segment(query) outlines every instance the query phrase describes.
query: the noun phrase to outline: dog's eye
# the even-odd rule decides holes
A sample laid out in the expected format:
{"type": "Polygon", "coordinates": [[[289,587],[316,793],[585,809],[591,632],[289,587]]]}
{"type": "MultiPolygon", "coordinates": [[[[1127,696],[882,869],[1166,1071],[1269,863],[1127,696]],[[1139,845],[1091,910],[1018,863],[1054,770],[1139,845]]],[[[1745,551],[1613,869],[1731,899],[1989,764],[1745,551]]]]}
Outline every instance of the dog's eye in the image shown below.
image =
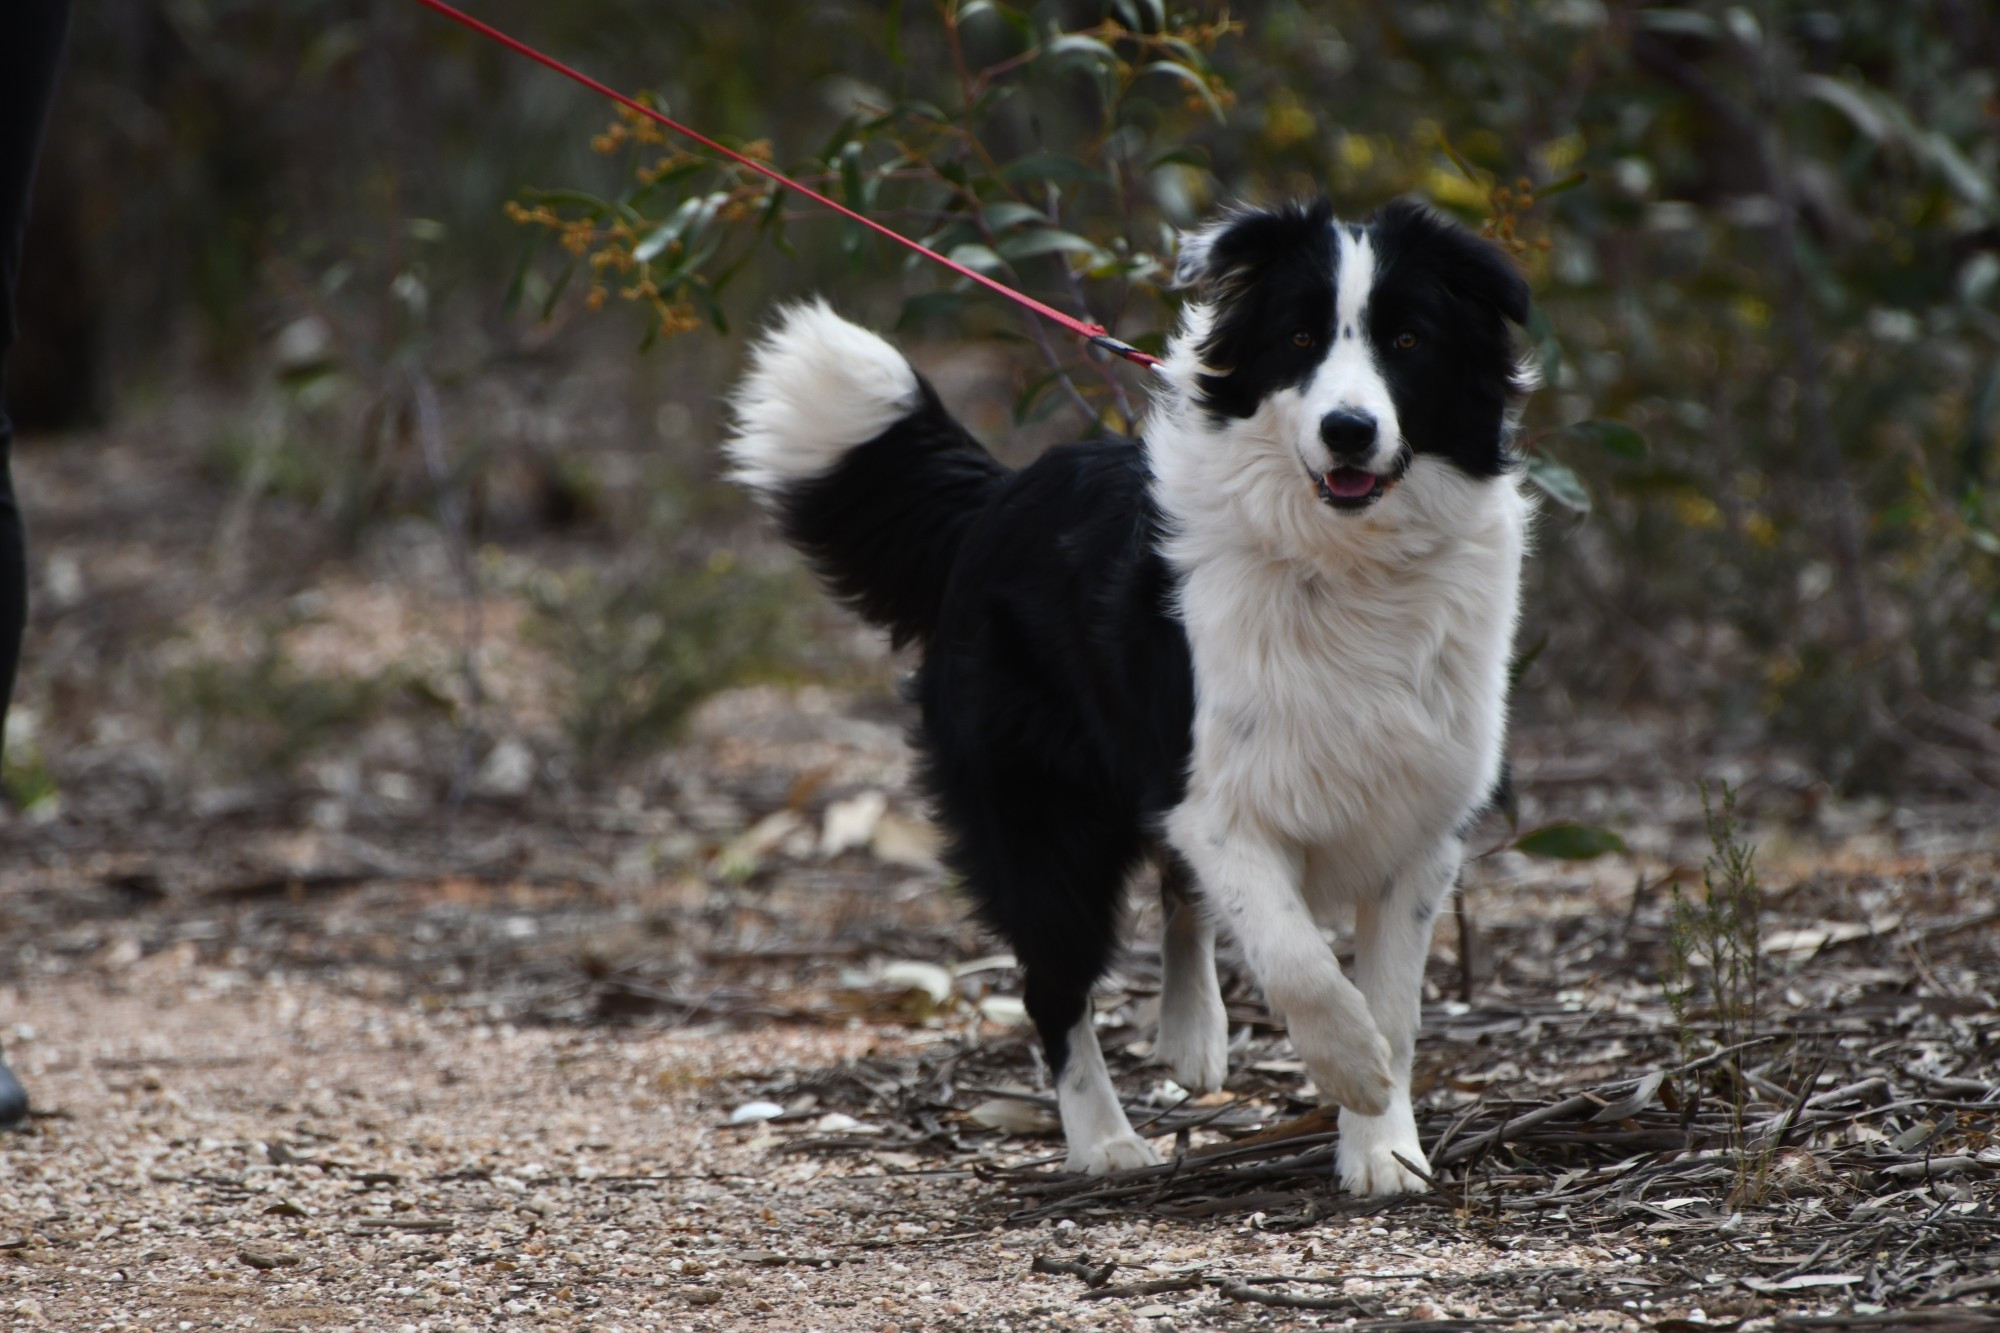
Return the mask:
{"type": "Polygon", "coordinates": [[[1397,349],[1406,351],[1414,349],[1418,345],[1419,339],[1415,332],[1405,331],[1395,336],[1394,345],[1397,349]]]}
{"type": "Polygon", "coordinates": [[[1291,341],[1294,346],[1301,348],[1310,348],[1315,342],[1314,335],[1309,331],[1301,329],[1292,333],[1291,341]]]}

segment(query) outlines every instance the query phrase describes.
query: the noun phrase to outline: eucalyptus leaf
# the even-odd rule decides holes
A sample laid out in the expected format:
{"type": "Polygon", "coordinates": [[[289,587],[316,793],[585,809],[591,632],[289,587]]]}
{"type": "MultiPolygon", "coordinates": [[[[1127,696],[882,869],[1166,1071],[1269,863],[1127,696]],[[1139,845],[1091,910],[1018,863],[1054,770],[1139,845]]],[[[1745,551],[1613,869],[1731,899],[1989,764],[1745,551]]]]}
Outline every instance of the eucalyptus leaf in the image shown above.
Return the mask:
{"type": "Polygon", "coordinates": [[[1537,201],[1543,200],[1579,187],[1589,181],[1589,171],[1577,170],[1553,182],[1537,188],[1533,193],[1537,201]]]}
{"type": "Polygon", "coordinates": [[[1173,61],[1158,61],[1146,65],[1141,72],[1165,74],[1179,79],[1190,87],[1203,101],[1218,123],[1226,123],[1227,117],[1224,109],[1207,80],[1195,71],[1173,61]]]}
{"type": "Polygon", "coordinates": [[[904,300],[894,327],[895,331],[900,332],[929,320],[954,316],[968,304],[968,297],[962,292],[945,290],[914,294],[904,300]]]}
{"type": "Polygon", "coordinates": [[[1591,509],[1590,497],[1581,480],[1572,469],[1541,454],[1534,454],[1528,459],[1526,473],[1528,481],[1560,505],[1580,515],[1587,515],[1591,509]]]}
{"type": "Polygon", "coordinates": [[[1115,70],[1120,62],[1115,51],[1099,39],[1076,33],[1067,33],[1056,37],[1046,43],[1043,49],[1044,58],[1062,63],[1081,62],[1106,72],[1115,70]]]}
{"type": "Polygon", "coordinates": [[[957,9],[957,22],[961,25],[976,17],[992,17],[998,19],[1012,29],[1024,39],[1032,39],[1032,24],[1029,16],[1010,6],[998,3],[994,0],[968,0],[957,9]]]}
{"type": "Polygon", "coordinates": [[[844,146],[840,155],[840,172],[845,200],[849,207],[860,209],[865,203],[862,182],[863,150],[859,143],[851,142],[844,146]]]}
{"type": "Polygon", "coordinates": [[[646,236],[633,248],[632,256],[635,261],[642,263],[649,262],[661,254],[678,234],[678,224],[672,220],[657,228],[646,236]]]}
{"type": "Polygon", "coordinates": [[[890,116],[883,119],[890,120],[899,115],[909,116],[941,123],[949,120],[947,114],[934,103],[918,99],[899,101],[890,116]]]}
{"type": "Polygon", "coordinates": [[[899,66],[904,63],[904,54],[901,47],[901,28],[903,13],[903,0],[890,0],[887,9],[884,33],[884,43],[885,51],[891,63],[899,66]]]}
{"type": "Polygon", "coordinates": [[[999,172],[1002,180],[1014,185],[1046,182],[1108,185],[1108,180],[1103,175],[1075,157],[1054,153],[1040,153],[1017,159],[1004,165],[999,172]]]}
{"type": "Polygon", "coordinates": [[[503,301],[503,311],[511,316],[518,308],[523,295],[532,263],[542,247],[544,234],[531,235],[523,247],[509,283],[503,301]]]}
{"type": "Polygon", "coordinates": [[[587,192],[571,189],[532,189],[524,192],[527,197],[537,202],[588,209],[599,216],[609,215],[618,211],[616,206],[608,200],[587,192]]]}
{"type": "Polygon", "coordinates": [[[1180,146],[1160,154],[1149,162],[1149,170],[1171,165],[1181,165],[1206,170],[1211,166],[1211,160],[1206,151],[1196,146],[1180,146]]]}
{"type": "Polygon", "coordinates": [[[550,318],[557,304],[579,267],[578,261],[573,256],[565,263],[556,280],[551,286],[543,302],[539,317],[545,321],[550,318]]]}
{"type": "MultiPolygon", "coordinates": [[[[679,241],[691,248],[695,239],[703,233],[729,198],[728,193],[717,192],[685,199],[664,222],[634,247],[633,258],[640,263],[650,262],[664,252],[672,243],[679,241]]],[[[691,260],[683,267],[693,267],[695,262],[691,260]]]]}
{"type": "Polygon", "coordinates": [[[1042,403],[1050,389],[1056,384],[1061,372],[1057,371],[1046,371],[1033,379],[1017,397],[1012,407],[1012,419],[1016,425],[1025,425],[1048,414],[1044,412],[1037,415],[1036,408],[1042,403]]]}
{"type": "Polygon", "coordinates": [[[1083,237],[1054,228],[1044,228],[1017,234],[1001,239],[996,248],[1000,256],[1012,262],[1054,253],[1071,253],[1084,255],[1094,264],[1111,262],[1111,257],[1106,251],[1083,237]]]}
{"type": "Polygon", "coordinates": [[[1006,265],[1000,256],[985,244],[969,243],[955,246],[947,255],[953,262],[990,276],[1004,275],[1006,265]]]}
{"type": "Polygon", "coordinates": [[[1559,860],[1589,860],[1608,854],[1626,852],[1627,846],[1615,832],[1601,827],[1565,822],[1543,826],[1524,834],[1513,843],[1514,849],[1533,855],[1559,860]]]}
{"type": "Polygon", "coordinates": [[[1544,383],[1552,387],[1557,384],[1563,361],[1563,352],[1552,323],[1541,304],[1537,303],[1531,307],[1526,331],[1533,347],[1536,366],[1544,383]]]}
{"type": "Polygon", "coordinates": [[[1590,441],[1617,457],[1634,462],[1643,460],[1647,451],[1645,438],[1639,431],[1622,422],[1594,419],[1576,423],[1564,428],[1562,433],[1590,441]]]}
{"type": "Polygon", "coordinates": [[[1005,200],[985,206],[982,212],[982,217],[988,229],[995,233],[1004,232],[1023,225],[1038,226],[1046,225],[1048,219],[1040,210],[1019,201],[1005,200]]]}
{"type": "Polygon", "coordinates": [[[1705,14],[1689,10],[1665,8],[1639,10],[1638,18],[1640,25],[1651,30],[1677,36],[1693,37],[1714,40],[1722,34],[1717,21],[1705,14]]]}

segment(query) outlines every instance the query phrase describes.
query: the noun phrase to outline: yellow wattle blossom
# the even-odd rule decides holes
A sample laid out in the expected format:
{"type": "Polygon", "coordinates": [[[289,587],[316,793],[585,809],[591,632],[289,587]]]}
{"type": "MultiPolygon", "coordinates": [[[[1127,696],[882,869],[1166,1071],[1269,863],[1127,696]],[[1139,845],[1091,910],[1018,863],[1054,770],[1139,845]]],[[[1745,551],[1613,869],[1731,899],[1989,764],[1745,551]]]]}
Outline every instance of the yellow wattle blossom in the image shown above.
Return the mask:
{"type": "MultiPolygon", "coordinates": [[[[653,120],[632,108],[621,105],[616,111],[624,125],[612,128],[625,130],[636,143],[651,145],[662,145],[668,142],[664,130],[653,120]]],[[[651,105],[653,98],[642,92],[637,99],[644,104],[651,105]]]]}
{"type": "Polygon", "coordinates": [[[540,205],[530,208],[511,200],[502,206],[505,215],[517,224],[542,226],[558,230],[567,225],[562,218],[546,205],[540,205]]]}
{"type": "Polygon", "coordinates": [[[660,337],[669,338],[701,328],[702,321],[692,305],[688,303],[670,303],[656,296],[651,303],[661,323],[660,337]]]}
{"type": "Polygon", "coordinates": [[[1730,305],[1733,314],[1751,329],[1762,330],[1770,324],[1773,312],[1769,304],[1747,293],[1741,293],[1732,298],[1730,305]]]}
{"type": "Polygon", "coordinates": [[[1434,166],[1425,174],[1422,187],[1432,199],[1443,205],[1471,210],[1485,207],[1488,202],[1487,194],[1480,186],[1455,170],[1434,166]]]}
{"type": "Polygon", "coordinates": [[[1314,116],[1294,96],[1281,90],[1273,95],[1266,112],[1263,136],[1265,143],[1273,149],[1281,151],[1310,140],[1316,135],[1318,127],[1314,116]]]}
{"type": "Polygon", "coordinates": [[[1708,497],[1697,492],[1684,489],[1676,494],[1673,503],[1677,518],[1686,527],[1702,530],[1711,530],[1721,527],[1724,521],[1719,507],[1708,497]]]}
{"type": "Polygon", "coordinates": [[[1585,137],[1579,130],[1550,141],[1542,147],[1542,156],[1551,174],[1561,175],[1573,168],[1584,156],[1586,145],[1585,137]]]}

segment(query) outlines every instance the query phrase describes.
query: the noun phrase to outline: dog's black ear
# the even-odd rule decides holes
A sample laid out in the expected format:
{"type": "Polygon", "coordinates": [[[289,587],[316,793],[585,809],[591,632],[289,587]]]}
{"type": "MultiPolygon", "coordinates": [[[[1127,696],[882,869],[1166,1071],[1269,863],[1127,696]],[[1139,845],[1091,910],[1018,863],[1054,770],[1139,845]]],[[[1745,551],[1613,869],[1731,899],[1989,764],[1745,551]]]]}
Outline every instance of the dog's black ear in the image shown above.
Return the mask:
{"type": "Polygon", "coordinates": [[[1173,286],[1213,295],[1245,280],[1298,245],[1322,242],[1331,220],[1331,206],[1326,200],[1291,203],[1272,209],[1246,209],[1230,212],[1215,222],[1180,235],[1173,286]]]}
{"type": "Polygon", "coordinates": [[[1210,264],[1213,258],[1216,241],[1234,223],[1232,218],[1179,234],[1172,286],[1181,289],[1193,289],[1203,287],[1211,278],[1210,264]]]}
{"type": "Polygon", "coordinates": [[[1377,216],[1377,223],[1395,245],[1421,248],[1439,269],[1452,293],[1464,300],[1491,310],[1517,325],[1527,324],[1531,299],[1527,282],[1508,255],[1494,242],[1471,231],[1420,202],[1404,198],[1385,206],[1377,216]]]}

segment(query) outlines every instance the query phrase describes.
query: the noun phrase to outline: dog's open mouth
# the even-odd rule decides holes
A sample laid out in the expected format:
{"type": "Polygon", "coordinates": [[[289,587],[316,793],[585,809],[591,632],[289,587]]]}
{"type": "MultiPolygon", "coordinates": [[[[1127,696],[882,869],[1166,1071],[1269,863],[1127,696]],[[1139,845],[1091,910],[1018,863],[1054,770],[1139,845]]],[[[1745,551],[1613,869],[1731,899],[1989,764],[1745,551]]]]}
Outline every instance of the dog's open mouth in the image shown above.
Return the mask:
{"type": "Polygon", "coordinates": [[[1353,467],[1341,467],[1322,474],[1308,470],[1321,501],[1337,510],[1356,510],[1364,508],[1381,499],[1400,479],[1400,475],[1384,475],[1353,467]]]}

